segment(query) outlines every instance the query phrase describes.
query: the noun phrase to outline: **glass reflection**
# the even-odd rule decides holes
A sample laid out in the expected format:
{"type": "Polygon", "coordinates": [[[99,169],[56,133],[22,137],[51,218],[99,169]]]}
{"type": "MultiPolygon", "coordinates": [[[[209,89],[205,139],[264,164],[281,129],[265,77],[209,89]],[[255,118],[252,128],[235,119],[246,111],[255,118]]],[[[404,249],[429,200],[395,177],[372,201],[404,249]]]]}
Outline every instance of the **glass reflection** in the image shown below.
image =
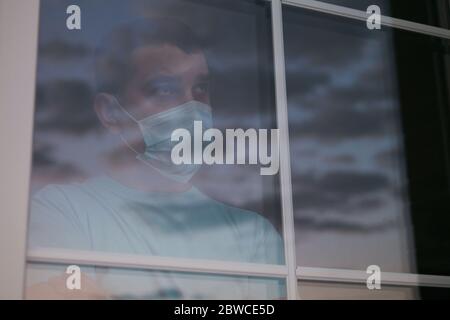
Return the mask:
{"type": "Polygon", "coordinates": [[[231,299],[278,299],[286,297],[286,289],[284,280],[268,278],[188,273],[153,270],[144,270],[80,266],[83,276],[81,281],[82,285],[81,290],[67,290],[64,285],[65,281],[63,274],[66,266],[54,264],[30,263],[27,269],[27,280],[31,287],[26,296],[27,299],[62,299],[66,300],[81,299],[89,299],[94,300],[103,299],[112,300],[133,299],[156,299],[161,300],[172,299],[231,299]]]}
{"type": "Polygon", "coordinates": [[[316,299],[323,300],[415,300],[420,299],[419,289],[414,287],[394,286],[390,286],[386,285],[382,286],[380,290],[368,290],[365,283],[330,283],[306,281],[299,281],[298,286],[298,292],[301,298],[307,300],[312,300],[316,299]]]}
{"type": "Polygon", "coordinates": [[[365,270],[372,264],[378,265],[382,271],[403,272],[415,272],[414,243],[410,240],[411,233],[405,186],[403,147],[400,119],[400,103],[397,91],[397,77],[392,34],[389,28],[372,34],[361,22],[284,7],[288,98],[292,174],[297,256],[298,265],[303,266],[365,270]]]}
{"type": "Polygon", "coordinates": [[[324,2],[352,8],[363,11],[366,11],[370,5],[377,5],[380,7],[382,15],[389,16],[402,19],[443,28],[449,28],[450,17],[449,15],[450,9],[448,1],[444,0],[419,0],[411,1],[379,0],[321,0],[324,2]]]}
{"type": "MultiPolygon", "coordinates": [[[[29,231],[29,249],[54,248],[275,264],[284,264],[283,245],[279,230],[280,216],[277,177],[261,177],[256,166],[175,166],[170,162],[171,132],[174,128],[192,129],[193,119],[218,128],[273,128],[274,117],[270,55],[270,21],[267,14],[269,7],[266,2],[194,1],[79,1],[84,14],[82,31],[72,32],[56,26],[64,17],[69,1],[42,1],[41,9],[37,88],[29,231]],[[230,28],[229,20],[236,21],[230,28]]],[[[235,284],[242,287],[248,284],[248,279],[236,277],[235,284]]],[[[110,288],[112,277],[102,283],[104,290],[110,288]]],[[[40,278],[44,282],[50,282],[52,271],[40,278]]],[[[123,290],[129,283],[123,280],[120,284],[123,290]]],[[[164,273],[154,278],[164,281],[164,273]]]]}

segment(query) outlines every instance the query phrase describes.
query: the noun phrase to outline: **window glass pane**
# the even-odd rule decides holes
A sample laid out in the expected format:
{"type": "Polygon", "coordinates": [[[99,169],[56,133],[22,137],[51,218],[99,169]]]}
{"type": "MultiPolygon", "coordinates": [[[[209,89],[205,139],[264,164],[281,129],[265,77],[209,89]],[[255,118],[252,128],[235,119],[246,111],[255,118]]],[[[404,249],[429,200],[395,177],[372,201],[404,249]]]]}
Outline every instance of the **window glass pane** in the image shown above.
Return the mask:
{"type": "Polygon", "coordinates": [[[419,34],[385,28],[381,31],[370,31],[358,21],[313,12],[298,8],[284,7],[284,22],[290,141],[297,256],[298,264],[302,266],[365,270],[370,265],[376,264],[384,271],[448,275],[450,271],[448,256],[450,240],[448,232],[450,206],[448,130],[449,94],[448,80],[449,68],[448,41],[419,34]]]}
{"type": "MultiPolygon", "coordinates": [[[[161,1],[81,0],[77,2],[81,15],[81,30],[67,28],[75,23],[66,11],[73,1],[41,0],[36,107],[34,125],[33,158],[30,201],[29,250],[40,248],[56,248],[271,264],[284,264],[284,249],[280,226],[281,216],[278,181],[278,175],[260,175],[261,166],[246,163],[242,165],[175,165],[171,158],[171,134],[176,129],[183,129],[194,137],[194,121],[202,121],[203,130],[213,126],[224,134],[227,128],[272,129],[276,123],[273,96],[273,85],[270,7],[266,1],[161,1]]],[[[186,138],[193,148],[202,150],[208,147],[201,141],[186,138]]],[[[234,142],[224,138],[223,145],[234,142]]],[[[247,144],[246,155],[251,151],[247,144]]]]}
{"type": "Polygon", "coordinates": [[[385,0],[321,0],[324,2],[352,8],[364,11],[371,5],[377,5],[380,7],[382,15],[403,19],[444,28],[449,28],[450,9],[448,0],[417,0],[413,1],[385,0]]]}
{"type": "Polygon", "coordinates": [[[414,300],[421,299],[419,288],[411,287],[394,286],[382,285],[380,290],[369,290],[365,284],[361,283],[333,283],[325,282],[303,281],[299,281],[298,286],[298,292],[301,298],[306,300],[313,299],[336,300],[414,300]]]}
{"type": "Polygon", "coordinates": [[[33,299],[163,299],[286,299],[285,279],[275,279],[255,277],[235,276],[175,272],[152,270],[141,270],[86,266],[79,266],[82,275],[79,290],[69,290],[65,284],[69,276],[66,272],[68,265],[33,263],[29,263],[27,267],[27,282],[26,299],[33,299]]]}

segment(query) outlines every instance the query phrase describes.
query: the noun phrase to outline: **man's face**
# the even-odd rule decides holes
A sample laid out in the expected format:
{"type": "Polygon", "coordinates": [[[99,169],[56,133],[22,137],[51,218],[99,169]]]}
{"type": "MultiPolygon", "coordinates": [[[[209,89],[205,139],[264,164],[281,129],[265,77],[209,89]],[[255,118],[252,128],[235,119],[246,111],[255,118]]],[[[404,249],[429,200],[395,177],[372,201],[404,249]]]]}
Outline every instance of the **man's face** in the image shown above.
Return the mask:
{"type": "Polygon", "coordinates": [[[186,53],[177,47],[172,45],[161,45],[159,46],[148,46],[137,49],[132,55],[131,60],[133,73],[122,98],[124,106],[135,118],[139,120],[149,116],[183,104],[189,101],[194,100],[209,104],[209,72],[204,54],[200,51],[186,53]]]}

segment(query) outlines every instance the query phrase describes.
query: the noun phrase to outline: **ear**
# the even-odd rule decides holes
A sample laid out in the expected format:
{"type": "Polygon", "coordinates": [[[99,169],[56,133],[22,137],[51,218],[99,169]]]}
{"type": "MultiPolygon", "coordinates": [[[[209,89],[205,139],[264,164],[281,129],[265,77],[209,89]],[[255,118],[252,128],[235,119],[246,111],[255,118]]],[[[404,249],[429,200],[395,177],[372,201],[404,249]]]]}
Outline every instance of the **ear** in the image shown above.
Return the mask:
{"type": "Polygon", "coordinates": [[[94,109],[100,121],[104,127],[110,130],[115,133],[120,133],[121,129],[119,118],[117,115],[117,108],[118,108],[116,100],[110,94],[104,93],[100,93],[95,96],[94,103],[94,109]]]}

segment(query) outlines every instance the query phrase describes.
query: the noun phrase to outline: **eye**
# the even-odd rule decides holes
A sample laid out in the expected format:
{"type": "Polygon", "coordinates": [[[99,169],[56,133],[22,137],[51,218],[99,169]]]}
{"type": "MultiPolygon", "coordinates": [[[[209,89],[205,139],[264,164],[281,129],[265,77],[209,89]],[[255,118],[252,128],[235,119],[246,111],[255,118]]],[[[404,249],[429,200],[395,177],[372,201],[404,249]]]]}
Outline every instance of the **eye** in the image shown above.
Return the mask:
{"type": "Polygon", "coordinates": [[[152,81],[145,86],[144,89],[146,93],[149,97],[161,98],[165,98],[174,96],[178,94],[179,92],[179,86],[178,84],[172,81],[161,81],[155,80],[157,81],[152,81]]]}
{"type": "Polygon", "coordinates": [[[194,92],[198,94],[208,94],[209,92],[209,82],[204,82],[197,84],[194,88],[194,92]]]}
{"type": "Polygon", "coordinates": [[[176,94],[176,89],[174,86],[167,84],[162,84],[157,86],[153,89],[153,93],[156,95],[163,96],[168,96],[176,94]]]}

